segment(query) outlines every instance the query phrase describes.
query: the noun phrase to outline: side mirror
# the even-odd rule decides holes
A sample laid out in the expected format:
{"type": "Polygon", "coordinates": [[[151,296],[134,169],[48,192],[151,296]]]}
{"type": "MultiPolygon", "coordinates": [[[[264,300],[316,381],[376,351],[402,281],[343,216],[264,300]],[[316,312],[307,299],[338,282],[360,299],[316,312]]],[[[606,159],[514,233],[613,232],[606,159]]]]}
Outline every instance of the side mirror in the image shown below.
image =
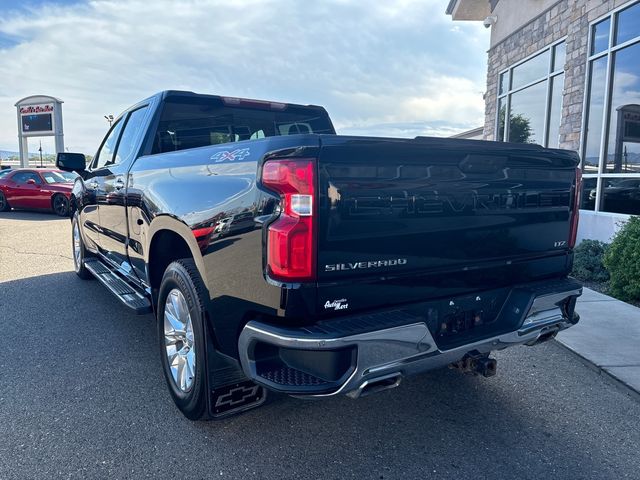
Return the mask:
{"type": "Polygon", "coordinates": [[[83,172],[86,168],[86,159],[84,154],[78,153],[72,153],[62,152],[57,154],[56,161],[56,165],[60,170],[72,172],[83,172]]]}

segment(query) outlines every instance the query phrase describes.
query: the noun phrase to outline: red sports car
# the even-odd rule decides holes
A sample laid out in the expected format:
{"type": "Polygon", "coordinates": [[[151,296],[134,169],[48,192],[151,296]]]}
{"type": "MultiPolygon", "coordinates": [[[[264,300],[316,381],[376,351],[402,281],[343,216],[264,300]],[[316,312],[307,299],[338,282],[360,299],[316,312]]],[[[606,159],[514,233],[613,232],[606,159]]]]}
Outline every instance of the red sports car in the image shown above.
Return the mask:
{"type": "Polygon", "coordinates": [[[0,211],[6,211],[12,208],[44,210],[52,210],[60,216],[67,216],[69,211],[69,199],[73,184],[73,178],[68,173],[53,169],[16,169],[0,178],[0,211]]]}

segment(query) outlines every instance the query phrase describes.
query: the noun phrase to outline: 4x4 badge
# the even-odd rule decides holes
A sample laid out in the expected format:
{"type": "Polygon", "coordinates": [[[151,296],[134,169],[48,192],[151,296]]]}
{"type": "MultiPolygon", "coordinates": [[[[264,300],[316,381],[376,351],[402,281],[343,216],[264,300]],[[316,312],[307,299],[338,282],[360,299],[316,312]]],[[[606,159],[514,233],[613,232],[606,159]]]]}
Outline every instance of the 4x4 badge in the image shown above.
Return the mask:
{"type": "Polygon", "coordinates": [[[250,148],[243,148],[241,149],[237,149],[232,151],[228,150],[215,153],[209,158],[216,163],[229,162],[237,161],[241,161],[245,158],[250,155],[250,148]]]}

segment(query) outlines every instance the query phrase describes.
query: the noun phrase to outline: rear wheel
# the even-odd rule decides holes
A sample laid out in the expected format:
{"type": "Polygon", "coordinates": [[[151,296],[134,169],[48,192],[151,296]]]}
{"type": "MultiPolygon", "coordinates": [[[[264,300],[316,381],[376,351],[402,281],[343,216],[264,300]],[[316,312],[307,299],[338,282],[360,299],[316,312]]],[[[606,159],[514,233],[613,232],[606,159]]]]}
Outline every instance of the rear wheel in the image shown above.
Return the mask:
{"type": "Polygon", "coordinates": [[[72,236],[73,256],[75,273],[81,278],[86,280],[94,277],[86,268],[84,263],[87,254],[80,231],[78,213],[76,212],[73,217],[72,222],[72,236]]]}
{"type": "Polygon", "coordinates": [[[206,290],[192,259],[181,259],[171,263],[165,272],[159,289],[157,315],[158,336],[163,372],[172,397],[177,406],[187,418],[195,421],[207,417],[206,357],[205,353],[204,324],[205,313],[204,309],[206,290]]]}
{"type": "Polygon", "coordinates": [[[64,195],[60,194],[55,194],[52,199],[52,207],[54,212],[59,216],[63,217],[68,216],[69,210],[69,200],[64,195]]]}
{"type": "Polygon", "coordinates": [[[1,190],[0,192],[0,212],[7,211],[11,208],[3,192],[1,190]]]}

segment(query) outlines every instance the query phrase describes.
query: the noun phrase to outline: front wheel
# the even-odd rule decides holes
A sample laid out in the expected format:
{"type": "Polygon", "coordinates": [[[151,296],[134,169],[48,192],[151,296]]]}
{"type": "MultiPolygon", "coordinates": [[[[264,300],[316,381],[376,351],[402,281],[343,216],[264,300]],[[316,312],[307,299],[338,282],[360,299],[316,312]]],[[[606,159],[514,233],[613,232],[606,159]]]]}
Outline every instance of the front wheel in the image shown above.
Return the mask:
{"type": "Polygon", "coordinates": [[[203,329],[205,315],[204,310],[206,291],[192,258],[173,261],[166,269],[159,289],[157,315],[158,336],[163,372],[172,397],[177,406],[187,418],[195,421],[207,417],[206,367],[205,342],[203,329]]]}
{"type": "Polygon", "coordinates": [[[79,225],[78,213],[76,212],[73,217],[72,222],[72,242],[74,266],[74,271],[80,278],[85,280],[93,278],[92,274],[85,267],[86,250],[82,238],[79,225]]]}
{"type": "Polygon", "coordinates": [[[52,199],[52,207],[54,212],[59,216],[64,217],[68,216],[69,210],[69,200],[64,195],[60,194],[55,194],[52,199]]]}
{"type": "Polygon", "coordinates": [[[11,208],[6,198],[6,197],[2,191],[0,191],[0,212],[8,211],[11,208]]]}

